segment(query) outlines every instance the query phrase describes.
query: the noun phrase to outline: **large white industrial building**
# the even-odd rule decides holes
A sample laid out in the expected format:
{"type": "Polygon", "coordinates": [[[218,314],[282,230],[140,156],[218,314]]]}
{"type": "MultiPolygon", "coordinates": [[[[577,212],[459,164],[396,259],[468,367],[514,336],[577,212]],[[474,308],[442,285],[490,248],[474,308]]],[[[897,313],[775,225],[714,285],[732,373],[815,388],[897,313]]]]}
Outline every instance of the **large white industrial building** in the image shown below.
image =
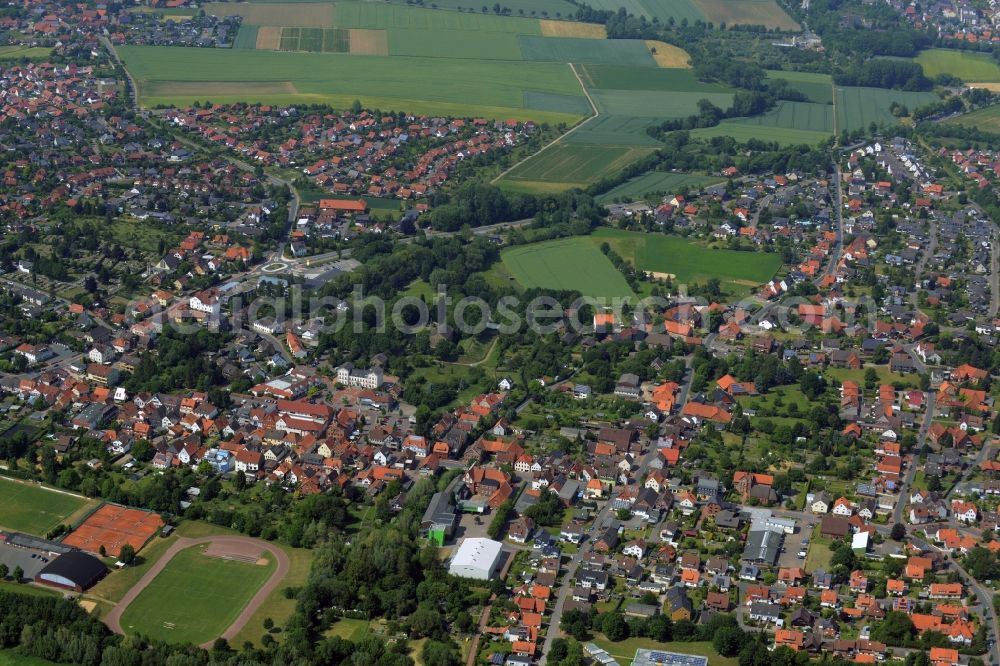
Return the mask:
{"type": "Polygon", "coordinates": [[[452,558],[449,570],[451,574],[461,577],[483,580],[490,580],[496,573],[502,560],[502,542],[481,538],[466,538],[462,543],[452,558]]]}

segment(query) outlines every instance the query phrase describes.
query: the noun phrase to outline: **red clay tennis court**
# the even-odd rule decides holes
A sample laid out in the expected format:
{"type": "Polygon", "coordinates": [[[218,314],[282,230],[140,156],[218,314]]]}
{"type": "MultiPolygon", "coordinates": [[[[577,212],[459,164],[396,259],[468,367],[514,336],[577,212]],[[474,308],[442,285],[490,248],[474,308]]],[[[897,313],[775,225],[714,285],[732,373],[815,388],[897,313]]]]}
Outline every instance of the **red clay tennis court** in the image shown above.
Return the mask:
{"type": "Polygon", "coordinates": [[[130,544],[136,552],[151,538],[158,533],[164,523],[158,514],[141,510],[106,504],[96,511],[71,533],[63,539],[62,543],[93,553],[99,553],[102,545],[108,556],[118,556],[123,545],[130,544]]]}

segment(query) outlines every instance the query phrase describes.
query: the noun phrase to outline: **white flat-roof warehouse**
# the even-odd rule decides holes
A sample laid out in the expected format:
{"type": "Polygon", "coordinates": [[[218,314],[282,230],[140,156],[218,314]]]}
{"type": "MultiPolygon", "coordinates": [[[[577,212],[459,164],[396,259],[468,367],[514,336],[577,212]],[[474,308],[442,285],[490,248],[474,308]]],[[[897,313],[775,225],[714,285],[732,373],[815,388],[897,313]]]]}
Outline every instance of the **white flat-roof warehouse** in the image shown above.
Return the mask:
{"type": "Polygon", "coordinates": [[[466,538],[459,547],[452,558],[449,570],[451,574],[456,576],[481,580],[490,580],[496,572],[502,560],[502,542],[481,538],[466,538]]]}

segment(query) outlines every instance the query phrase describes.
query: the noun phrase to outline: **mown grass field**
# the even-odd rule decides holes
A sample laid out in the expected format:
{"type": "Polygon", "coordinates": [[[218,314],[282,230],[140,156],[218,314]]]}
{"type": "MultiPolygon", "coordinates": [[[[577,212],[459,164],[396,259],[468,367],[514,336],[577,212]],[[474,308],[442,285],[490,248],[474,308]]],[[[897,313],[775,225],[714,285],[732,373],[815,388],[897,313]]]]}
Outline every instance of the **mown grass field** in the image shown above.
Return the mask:
{"type": "Polygon", "coordinates": [[[16,531],[42,536],[60,524],[67,524],[73,516],[80,515],[87,509],[96,505],[95,501],[56,491],[35,484],[25,483],[0,477],[0,527],[16,531]]]}
{"type": "Polygon", "coordinates": [[[699,189],[716,182],[722,182],[724,178],[685,173],[659,172],[650,172],[629,180],[599,197],[598,202],[610,202],[617,199],[630,200],[642,200],[648,195],[653,193],[664,195],[675,193],[684,188],[699,189]]]}
{"type": "Polygon", "coordinates": [[[648,154],[653,149],[633,146],[576,144],[563,142],[556,144],[513,169],[499,182],[501,186],[511,190],[545,193],[561,191],[575,187],[583,187],[607,174],[616,173],[629,164],[648,154]]]}
{"type": "Polygon", "coordinates": [[[825,104],[833,104],[833,88],[831,75],[814,73],[770,70],[767,74],[769,79],[783,79],[789,83],[789,87],[804,94],[810,102],[825,104]]]}
{"type": "Polygon", "coordinates": [[[204,546],[196,546],[177,553],[160,573],[124,611],[121,621],[124,630],[128,633],[171,642],[200,644],[218,637],[235,619],[260,587],[274,571],[275,564],[272,560],[265,566],[203,556],[204,546]]]}
{"type": "Polygon", "coordinates": [[[950,123],[977,128],[986,132],[992,132],[1000,134],[1000,106],[990,106],[953,118],[948,119],[945,123],[950,123]]]}
{"type": "Polygon", "coordinates": [[[16,45],[8,45],[6,46],[0,46],[0,60],[26,59],[33,60],[43,60],[51,55],[53,49],[46,47],[32,47],[16,45]]]}
{"type": "Polygon", "coordinates": [[[587,237],[573,237],[511,248],[504,251],[501,256],[504,265],[518,283],[527,288],[538,287],[562,290],[576,290],[584,295],[599,298],[628,297],[634,294],[622,275],[587,237]]]}
{"type": "Polygon", "coordinates": [[[243,101],[278,104],[326,103],[344,109],[358,98],[365,107],[448,115],[530,119],[539,122],[576,122],[580,115],[524,108],[525,92],[535,91],[582,98],[579,83],[567,65],[558,63],[521,63],[475,60],[367,56],[216,49],[190,49],[163,47],[127,46],[118,51],[137,83],[143,105],[171,104],[184,105],[207,100],[219,103],[243,101]]]}
{"type": "Polygon", "coordinates": [[[590,240],[596,246],[607,241],[617,253],[640,270],[673,274],[679,283],[703,283],[713,277],[718,278],[725,287],[734,287],[743,292],[772,278],[781,266],[781,257],[775,254],[714,249],[679,237],[662,234],[635,232],[603,228],[595,231],[590,240]]]}
{"type": "Polygon", "coordinates": [[[867,129],[872,122],[881,126],[890,127],[899,123],[898,119],[892,116],[889,109],[893,101],[904,105],[912,112],[915,108],[938,100],[938,96],[930,92],[916,92],[864,87],[837,87],[835,91],[836,99],[836,128],[838,132],[845,130],[867,129]]]}
{"type": "Polygon", "coordinates": [[[957,77],[966,82],[1000,82],[1000,67],[994,59],[985,53],[973,53],[947,49],[928,49],[919,53],[914,60],[923,67],[925,75],[932,78],[942,74],[949,74],[957,77]]]}

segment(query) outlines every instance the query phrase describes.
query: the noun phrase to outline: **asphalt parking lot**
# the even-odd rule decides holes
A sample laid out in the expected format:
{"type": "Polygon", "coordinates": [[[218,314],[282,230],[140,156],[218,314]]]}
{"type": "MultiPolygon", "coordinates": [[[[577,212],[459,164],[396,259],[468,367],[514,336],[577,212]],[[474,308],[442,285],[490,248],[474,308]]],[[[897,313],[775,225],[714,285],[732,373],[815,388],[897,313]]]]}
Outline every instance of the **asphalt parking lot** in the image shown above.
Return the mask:
{"type": "Polygon", "coordinates": [[[43,555],[36,551],[0,543],[0,562],[6,565],[12,573],[18,565],[23,569],[25,579],[33,579],[38,572],[44,567],[46,563],[42,558],[48,559],[48,554],[43,555]]]}

